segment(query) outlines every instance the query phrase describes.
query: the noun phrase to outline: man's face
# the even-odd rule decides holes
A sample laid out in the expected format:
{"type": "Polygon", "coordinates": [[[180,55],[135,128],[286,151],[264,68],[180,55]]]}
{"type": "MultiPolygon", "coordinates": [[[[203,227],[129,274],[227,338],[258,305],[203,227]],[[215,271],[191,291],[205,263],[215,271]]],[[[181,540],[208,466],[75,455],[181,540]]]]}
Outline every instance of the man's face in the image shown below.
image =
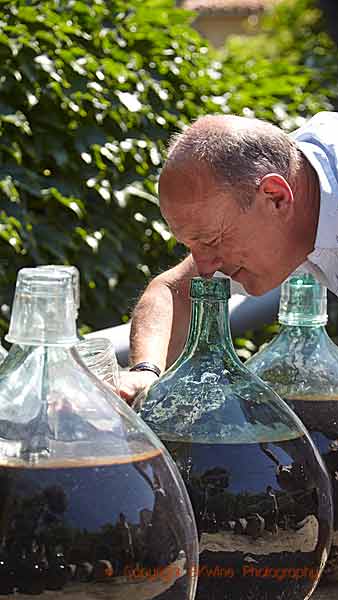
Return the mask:
{"type": "Polygon", "coordinates": [[[160,199],[161,211],[176,238],[190,249],[201,276],[212,276],[215,271],[220,271],[242,284],[249,294],[260,295],[279,285],[290,273],[294,268],[290,255],[292,251],[288,237],[288,228],[283,220],[278,218],[278,212],[270,210],[270,204],[257,193],[252,205],[244,211],[232,195],[219,189],[206,167],[202,167],[198,174],[186,170],[165,173],[160,179],[160,199]]]}

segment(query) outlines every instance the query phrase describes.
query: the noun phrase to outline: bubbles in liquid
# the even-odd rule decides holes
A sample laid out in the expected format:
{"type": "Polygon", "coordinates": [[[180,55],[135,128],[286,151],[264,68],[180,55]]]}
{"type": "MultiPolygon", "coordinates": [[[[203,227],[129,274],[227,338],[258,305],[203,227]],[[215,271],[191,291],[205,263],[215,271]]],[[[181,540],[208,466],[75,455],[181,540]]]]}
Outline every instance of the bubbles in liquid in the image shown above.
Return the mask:
{"type": "Polygon", "coordinates": [[[299,437],[300,431],[294,422],[294,417],[275,397],[267,401],[263,390],[258,390],[253,398],[251,383],[228,383],[226,371],[222,371],[221,374],[204,371],[199,374],[187,375],[172,382],[169,376],[162,385],[154,389],[148,396],[146,402],[138,408],[143,419],[160,438],[173,439],[191,437],[191,431],[195,442],[229,443],[234,444],[269,440],[270,442],[299,437]]]}

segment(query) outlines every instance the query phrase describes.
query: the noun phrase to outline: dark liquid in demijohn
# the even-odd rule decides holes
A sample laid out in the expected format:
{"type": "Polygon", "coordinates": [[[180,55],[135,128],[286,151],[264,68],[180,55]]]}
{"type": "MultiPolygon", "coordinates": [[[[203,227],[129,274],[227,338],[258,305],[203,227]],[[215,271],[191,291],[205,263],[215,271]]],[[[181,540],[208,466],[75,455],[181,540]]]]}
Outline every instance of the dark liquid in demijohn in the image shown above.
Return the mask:
{"type": "Polygon", "coordinates": [[[329,558],[324,571],[323,578],[329,580],[338,581],[338,470],[338,398],[328,399],[315,396],[302,397],[284,398],[289,405],[298,415],[310,433],[313,440],[320,452],[331,478],[333,496],[334,512],[334,529],[333,542],[329,558]]]}
{"type": "Polygon", "coordinates": [[[102,459],[93,464],[75,462],[51,465],[47,468],[11,466],[0,466],[0,593],[3,597],[15,593],[40,595],[48,600],[54,596],[50,591],[72,590],[72,598],[97,597],[112,600],[126,600],[135,596],[139,599],[191,599],[191,582],[187,574],[191,567],[188,563],[191,542],[184,533],[194,529],[184,529],[182,523],[189,518],[184,512],[170,471],[160,451],[154,451],[115,463],[102,459]]]}
{"type": "Polygon", "coordinates": [[[199,577],[196,600],[232,600],[237,597],[243,600],[304,599],[317,580],[330,522],[330,500],[318,490],[323,490],[323,470],[316,461],[313,450],[302,436],[288,441],[239,444],[196,444],[177,442],[165,442],[177,464],[186,483],[196,516],[199,537],[200,553],[199,577]]]}

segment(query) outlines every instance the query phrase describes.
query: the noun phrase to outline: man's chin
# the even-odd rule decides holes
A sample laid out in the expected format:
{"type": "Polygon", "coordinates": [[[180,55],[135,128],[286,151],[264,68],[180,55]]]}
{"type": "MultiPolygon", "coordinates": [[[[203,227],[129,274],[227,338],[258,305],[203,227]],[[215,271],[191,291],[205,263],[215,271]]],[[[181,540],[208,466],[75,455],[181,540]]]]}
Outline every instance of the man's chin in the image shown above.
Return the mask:
{"type": "Polygon", "coordinates": [[[260,296],[272,290],[274,286],[270,286],[260,279],[256,277],[250,276],[251,275],[244,270],[246,269],[241,269],[236,273],[234,274],[233,279],[237,282],[242,285],[248,295],[255,296],[260,296]]]}

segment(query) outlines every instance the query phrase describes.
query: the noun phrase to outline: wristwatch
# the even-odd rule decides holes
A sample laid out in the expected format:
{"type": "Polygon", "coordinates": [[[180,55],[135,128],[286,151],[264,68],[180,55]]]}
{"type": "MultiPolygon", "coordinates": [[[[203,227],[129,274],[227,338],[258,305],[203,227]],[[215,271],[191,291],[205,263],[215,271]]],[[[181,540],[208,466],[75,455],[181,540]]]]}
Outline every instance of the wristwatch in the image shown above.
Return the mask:
{"type": "Polygon", "coordinates": [[[132,371],[148,371],[152,372],[158,376],[159,378],[161,374],[161,369],[156,365],[154,363],[148,362],[141,362],[132,366],[129,370],[132,371]]]}

